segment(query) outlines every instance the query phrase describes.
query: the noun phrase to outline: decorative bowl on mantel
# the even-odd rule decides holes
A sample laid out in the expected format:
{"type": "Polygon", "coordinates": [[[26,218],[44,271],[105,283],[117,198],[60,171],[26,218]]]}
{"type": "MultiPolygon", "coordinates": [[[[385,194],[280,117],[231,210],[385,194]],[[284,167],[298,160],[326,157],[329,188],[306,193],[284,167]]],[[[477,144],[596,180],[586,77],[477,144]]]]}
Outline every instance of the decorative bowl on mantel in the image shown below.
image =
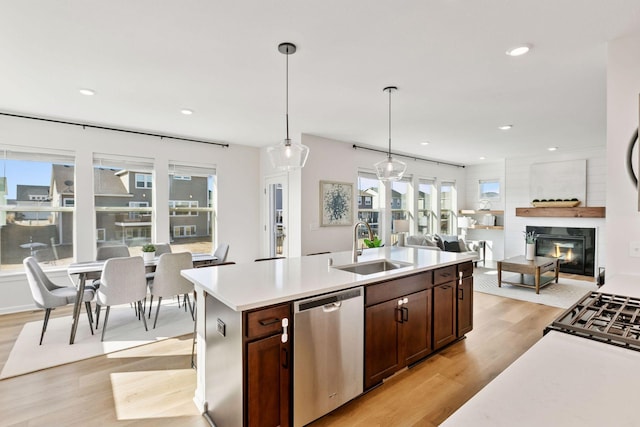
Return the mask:
{"type": "Polygon", "coordinates": [[[532,202],[533,207],[574,207],[578,206],[581,202],[576,199],[566,199],[562,200],[558,199],[543,199],[539,200],[535,198],[532,202]]]}

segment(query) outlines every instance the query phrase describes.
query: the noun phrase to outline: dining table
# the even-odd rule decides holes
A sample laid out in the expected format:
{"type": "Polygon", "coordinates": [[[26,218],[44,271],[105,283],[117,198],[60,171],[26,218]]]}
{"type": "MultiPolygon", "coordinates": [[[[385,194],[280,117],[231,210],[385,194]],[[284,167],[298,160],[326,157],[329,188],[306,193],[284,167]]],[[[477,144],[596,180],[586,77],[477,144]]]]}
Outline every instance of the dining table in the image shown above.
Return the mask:
{"type": "MultiPolygon", "coordinates": [[[[77,296],[74,306],[69,345],[74,343],[82,305],[83,296],[87,281],[99,279],[105,264],[106,260],[99,261],[90,261],[73,263],[68,266],[67,272],[72,282],[74,282],[72,276],[78,276],[77,289],[77,296]]],[[[203,253],[192,253],[192,259],[194,268],[204,267],[212,265],[217,259],[214,255],[203,253]]],[[[148,271],[154,271],[160,257],[156,257],[143,263],[148,271]]]]}

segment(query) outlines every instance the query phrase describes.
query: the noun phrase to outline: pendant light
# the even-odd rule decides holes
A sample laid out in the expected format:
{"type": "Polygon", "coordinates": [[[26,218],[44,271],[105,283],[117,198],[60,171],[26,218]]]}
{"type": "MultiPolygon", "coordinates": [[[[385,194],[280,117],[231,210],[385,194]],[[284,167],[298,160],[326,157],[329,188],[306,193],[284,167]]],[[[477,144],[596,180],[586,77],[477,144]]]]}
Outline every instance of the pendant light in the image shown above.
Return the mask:
{"type": "Polygon", "coordinates": [[[387,91],[389,94],[389,141],[387,159],[379,162],[374,165],[378,179],[382,181],[395,181],[400,180],[405,172],[407,167],[405,163],[401,161],[393,159],[391,155],[391,93],[398,88],[394,86],[384,87],[383,91],[387,91]]]}
{"type": "Polygon", "coordinates": [[[281,143],[277,145],[268,147],[267,152],[274,168],[279,170],[290,171],[304,167],[306,161],[309,153],[309,148],[301,144],[296,143],[292,143],[289,134],[288,101],[288,56],[296,52],[296,47],[294,44],[285,42],[280,44],[278,47],[279,52],[286,55],[286,139],[281,143]]]}

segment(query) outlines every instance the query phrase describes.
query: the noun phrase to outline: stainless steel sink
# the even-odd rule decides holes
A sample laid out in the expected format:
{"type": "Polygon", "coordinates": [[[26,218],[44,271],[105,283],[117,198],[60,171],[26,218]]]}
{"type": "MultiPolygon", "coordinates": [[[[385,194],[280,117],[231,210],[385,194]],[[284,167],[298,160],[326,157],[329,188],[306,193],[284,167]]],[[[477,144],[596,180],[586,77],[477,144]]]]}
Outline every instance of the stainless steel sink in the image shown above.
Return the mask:
{"type": "Polygon", "coordinates": [[[374,261],[333,267],[340,270],[358,274],[365,275],[398,269],[412,265],[412,264],[403,262],[386,260],[378,260],[374,261]]]}

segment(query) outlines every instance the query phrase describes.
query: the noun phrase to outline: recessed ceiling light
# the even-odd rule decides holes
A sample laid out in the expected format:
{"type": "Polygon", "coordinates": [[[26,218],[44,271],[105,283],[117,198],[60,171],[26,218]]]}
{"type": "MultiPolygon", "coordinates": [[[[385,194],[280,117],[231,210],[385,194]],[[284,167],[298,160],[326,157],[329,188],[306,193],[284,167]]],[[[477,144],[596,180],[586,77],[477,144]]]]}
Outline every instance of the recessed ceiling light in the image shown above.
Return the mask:
{"type": "Polygon", "coordinates": [[[183,115],[192,115],[194,113],[193,110],[187,109],[182,109],[181,112],[183,115]]]}
{"type": "Polygon", "coordinates": [[[507,125],[503,125],[498,127],[498,129],[503,130],[508,130],[512,129],[513,125],[509,124],[507,125]]]}
{"type": "Polygon", "coordinates": [[[550,147],[549,146],[548,151],[554,151],[558,150],[558,147],[550,147]]]}
{"type": "Polygon", "coordinates": [[[530,51],[531,47],[530,45],[520,45],[522,46],[517,46],[510,49],[505,52],[508,56],[514,56],[512,57],[524,55],[530,51]]]}
{"type": "Polygon", "coordinates": [[[426,141],[427,142],[423,142],[419,143],[423,146],[426,146],[430,144],[430,142],[426,141]]]}
{"type": "Polygon", "coordinates": [[[487,158],[483,156],[482,156],[478,158],[481,160],[485,160],[487,158]]]}
{"type": "Polygon", "coordinates": [[[81,88],[83,89],[79,89],[79,92],[83,95],[87,96],[91,96],[95,94],[95,91],[91,89],[85,88],[81,88]]]}

